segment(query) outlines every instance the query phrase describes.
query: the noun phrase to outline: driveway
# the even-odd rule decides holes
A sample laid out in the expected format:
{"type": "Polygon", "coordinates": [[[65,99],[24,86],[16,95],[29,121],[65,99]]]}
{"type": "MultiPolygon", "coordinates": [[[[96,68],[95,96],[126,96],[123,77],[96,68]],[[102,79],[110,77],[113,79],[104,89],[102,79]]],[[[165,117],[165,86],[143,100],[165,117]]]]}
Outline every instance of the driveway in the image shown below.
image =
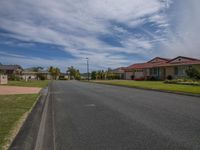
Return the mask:
{"type": "Polygon", "coordinates": [[[59,81],[51,83],[50,88],[50,92],[46,102],[36,144],[35,149],[40,150],[113,150],[200,150],[200,98],[159,92],[135,89],[106,85],[102,85],[91,83],[86,83],[75,81],[59,81]]]}
{"type": "Polygon", "coordinates": [[[38,92],[42,89],[41,88],[29,87],[25,87],[11,86],[4,86],[0,85],[0,95],[4,95],[19,94],[31,94],[40,93],[38,92]]]}

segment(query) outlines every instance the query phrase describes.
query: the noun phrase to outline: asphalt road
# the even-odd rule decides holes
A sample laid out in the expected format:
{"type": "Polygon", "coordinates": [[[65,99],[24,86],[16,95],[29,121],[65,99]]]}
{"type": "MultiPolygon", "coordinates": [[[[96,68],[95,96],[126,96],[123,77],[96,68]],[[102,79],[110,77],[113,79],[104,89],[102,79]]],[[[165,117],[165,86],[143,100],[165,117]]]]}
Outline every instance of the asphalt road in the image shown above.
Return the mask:
{"type": "Polygon", "coordinates": [[[76,81],[58,81],[52,83],[50,86],[50,91],[43,114],[37,141],[35,149],[40,150],[96,150],[200,150],[200,98],[166,93],[120,87],[114,86],[80,82],[76,81]]]}

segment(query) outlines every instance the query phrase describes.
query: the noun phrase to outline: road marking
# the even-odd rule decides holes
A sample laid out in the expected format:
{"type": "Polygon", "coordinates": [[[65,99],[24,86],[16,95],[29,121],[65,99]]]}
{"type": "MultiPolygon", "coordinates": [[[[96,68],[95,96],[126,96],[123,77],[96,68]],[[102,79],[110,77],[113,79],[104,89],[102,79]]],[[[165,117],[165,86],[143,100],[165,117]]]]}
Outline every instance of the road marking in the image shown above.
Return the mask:
{"type": "Polygon", "coordinates": [[[87,104],[83,106],[87,107],[96,107],[96,105],[94,104],[87,104]]]}

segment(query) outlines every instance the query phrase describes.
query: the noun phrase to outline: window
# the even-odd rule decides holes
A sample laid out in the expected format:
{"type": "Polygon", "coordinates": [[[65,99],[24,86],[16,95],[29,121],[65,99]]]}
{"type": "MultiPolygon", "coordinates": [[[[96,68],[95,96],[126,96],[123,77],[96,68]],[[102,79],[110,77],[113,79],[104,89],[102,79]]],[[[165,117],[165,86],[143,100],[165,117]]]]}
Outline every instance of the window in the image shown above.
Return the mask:
{"type": "Polygon", "coordinates": [[[152,68],[150,68],[150,75],[152,75],[152,68]]]}
{"type": "Polygon", "coordinates": [[[178,75],[178,67],[176,67],[174,68],[175,74],[176,75],[178,75]]]}
{"type": "Polygon", "coordinates": [[[157,73],[157,68],[153,68],[153,74],[156,75],[157,73]]]}
{"type": "Polygon", "coordinates": [[[188,67],[183,66],[179,66],[174,68],[175,75],[180,76],[184,76],[186,74],[185,71],[187,68],[188,67]]]}

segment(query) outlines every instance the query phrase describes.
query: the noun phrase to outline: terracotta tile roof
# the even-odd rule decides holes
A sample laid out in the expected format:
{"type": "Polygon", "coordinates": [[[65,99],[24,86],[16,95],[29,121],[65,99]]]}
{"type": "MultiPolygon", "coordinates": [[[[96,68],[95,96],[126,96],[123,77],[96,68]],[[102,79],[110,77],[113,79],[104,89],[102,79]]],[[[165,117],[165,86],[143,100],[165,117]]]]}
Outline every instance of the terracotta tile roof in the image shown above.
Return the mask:
{"type": "Polygon", "coordinates": [[[134,69],[140,69],[149,68],[169,66],[187,65],[189,65],[200,64],[200,60],[198,59],[186,57],[180,56],[177,57],[173,59],[169,59],[157,57],[145,63],[139,63],[131,65],[125,68],[126,71],[134,69]],[[179,58],[183,59],[183,61],[175,61],[176,59],[180,59],[179,58]],[[153,61],[156,59],[161,59],[161,61],[155,62],[157,61],[153,61]]]}
{"type": "Polygon", "coordinates": [[[159,59],[161,61],[170,61],[172,59],[160,57],[156,57],[151,60],[146,63],[148,63],[154,61],[155,59],[159,59]]]}
{"type": "Polygon", "coordinates": [[[170,63],[170,62],[163,65],[160,66],[171,66],[184,65],[191,65],[200,64],[200,60],[196,60],[194,61],[188,61],[182,62],[170,63]]]}

